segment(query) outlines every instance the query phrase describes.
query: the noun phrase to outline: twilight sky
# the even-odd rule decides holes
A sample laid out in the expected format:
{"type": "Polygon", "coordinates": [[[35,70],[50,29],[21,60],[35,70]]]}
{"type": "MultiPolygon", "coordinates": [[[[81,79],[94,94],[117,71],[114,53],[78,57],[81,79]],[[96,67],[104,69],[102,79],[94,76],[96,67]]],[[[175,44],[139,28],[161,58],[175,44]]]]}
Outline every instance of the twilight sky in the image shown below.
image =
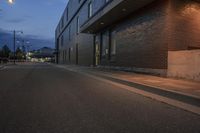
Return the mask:
{"type": "Polygon", "coordinates": [[[25,33],[22,35],[18,34],[17,39],[20,41],[22,38],[26,40],[30,41],[31,45],[32,45],[32,49],[36,49],[45,46],[52,47],[54,48],[54,34],[55,29],[60,17],[61,16],[68,1],[69,0],[15,0],[15,3],[12,5],[8,4],[7,0],[0,0],[0,47],[5,44],[9,45],[11,49],[12,47],[12,40],[13,36],[10,31],[17,30],[21,30],[25,33]]]}

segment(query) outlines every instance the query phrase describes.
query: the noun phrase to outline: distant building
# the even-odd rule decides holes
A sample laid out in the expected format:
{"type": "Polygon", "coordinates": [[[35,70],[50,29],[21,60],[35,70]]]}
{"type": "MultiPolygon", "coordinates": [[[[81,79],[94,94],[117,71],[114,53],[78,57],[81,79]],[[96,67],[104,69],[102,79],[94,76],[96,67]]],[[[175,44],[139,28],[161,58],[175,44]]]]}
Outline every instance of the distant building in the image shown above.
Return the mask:
{"type": "Polygon", "coordinates": [[[43,47],[43,48],[36,50],[30,52],[29,55],[30,59],[33,61],[50,62],[52,62],[53,61],[55,56],[54,55],[55,50],[51,48],[47,47],[43,47]]]}
{"type": "Polygon", "coordinates": [[[136,71],[166,75],[171,67],[170,63],[171,59],[171,52],[186,50],[196,50],[200,49],[200,3],[196,0],[69,0],[69,1],[56,29],[55,38],[56,36],[56,47],[57,55],[56,57],[57,63],[100,66],[106,66],[130,69],[136,71]]]}

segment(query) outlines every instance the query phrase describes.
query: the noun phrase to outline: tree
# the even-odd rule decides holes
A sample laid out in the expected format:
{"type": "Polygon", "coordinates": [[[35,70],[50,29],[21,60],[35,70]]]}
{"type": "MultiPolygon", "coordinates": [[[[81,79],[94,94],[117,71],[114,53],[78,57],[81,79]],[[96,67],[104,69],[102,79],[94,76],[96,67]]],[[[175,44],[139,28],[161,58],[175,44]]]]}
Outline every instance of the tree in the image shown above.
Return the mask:
{"type": "Polygon", "coordinates": [[[11,52],[11,51],[7,45],[4,45],[2,48],[0,55],[0,56],[5,58],[9,58],[9,56],[11,52]]]}
{"type": "Polygon", "coordinates": [[[23,51],[18,47],[16,50],[16,58],[20,60],[23,59],[25,59],[25,56],[23,51]]]}
{"type": "Polygon", "coordinates": [[[0,50],[0,59],[3,55],[3,53],[1,47],[0,50]]]}

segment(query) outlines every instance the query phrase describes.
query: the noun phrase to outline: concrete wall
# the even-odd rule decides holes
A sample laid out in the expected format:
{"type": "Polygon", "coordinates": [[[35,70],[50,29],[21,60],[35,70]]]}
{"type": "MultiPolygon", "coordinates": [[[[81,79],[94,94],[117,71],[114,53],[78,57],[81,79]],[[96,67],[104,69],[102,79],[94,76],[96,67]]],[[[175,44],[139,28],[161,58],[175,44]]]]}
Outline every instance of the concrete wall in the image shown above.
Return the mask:
{"type": "Polygon", "coordinates": [[[189,51],[169,51],[168,54],[168,77],[172,77],[181,78],[189,79],[193,80],[200,81],[200,50],[193,50],[189,51]]]}

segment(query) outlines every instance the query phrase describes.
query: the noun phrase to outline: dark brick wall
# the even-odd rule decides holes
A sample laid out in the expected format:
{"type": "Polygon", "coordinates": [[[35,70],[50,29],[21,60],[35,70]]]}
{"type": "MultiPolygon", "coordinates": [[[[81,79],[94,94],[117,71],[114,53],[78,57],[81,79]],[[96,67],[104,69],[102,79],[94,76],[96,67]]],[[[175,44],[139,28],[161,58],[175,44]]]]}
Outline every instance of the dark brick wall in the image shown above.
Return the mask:
{"type": "Polygon", "coordinates": [[[158,69],[167,69],[168,50],[185,50],[200,47],[200,4],[191,0],[157,0],[149,5],[135,12],[130,16],[124,20],[115,25],[114,31],[115,29],[117,32],[117,48],[116,61],[111,63],[106,63],[109,62],[104,59],[101,62],[102,65],[107,65],[127,67],[147,68],[158,69]]]}
{"type": "Polygon", "coordinates": [[[192,0],[171,0],[169,10],[170,8],[168,20],[171,25],[170,27],[169,40],[169,50],[173,50],[171,51],[178,50],[185,50],[193,48],[200,48],[200,3],[192,0]]]}
{"type": "Polygon", "coordinates": [[[78,54],[79,60],[79,65],[86,65],[88,66],[93,65],[93,58],[94,60],[93,51],[94,47],[93,46],[93,40],[94,42],[93,37],[93,35],[87,36],[89,35],[83,35],[79,37],[79,43],[80,41],[79,48],[79,56],[78,54]],[[84,44],[80,43],[83,41],[84,41],[84,44]]]}
{"type": "MultiPolygon", "coordinates": [[[[166,69],[167,67],[167,45],[168,45],[166,25],[165,18],[166,20],[166,0],[165,2],[161,1],[157,1],[152,4],[145,7],[134,13],[125,20],[115,26],[114,30],[116,30],[117,34],[116,33],[117,38],[116,42],[117,44],[116,57],[115,62],[110,63],[109,65],[115,66],[132,67],[145,68],[162,69],[166,69]]],[[[103,60],[103,65],[105,65],[104,61],[103,60]]]]}
{"type": "MultiPolygon", "coordinates": [[[[128,17],[114,24],[110,27],[106,27],[110,30],[111,29],[116,31],[116,44],[117,48],[116,53],[115,60],[110,63],[109,58],[102,58],[101,65],[106,65],[126,67],[148,68],[157,69],[167,69],[168,50],[185,50],[200,47],[200,3],[190,0],[155,0],[154,2],[139,10],[133,13],[128,17]]],[[[76,34],[76,19],[78,15],[80,18],[80,26],[87,20],[88,10],[88,4],[89,0],[87,0],[85,4],[74,18],[70,24],[72,33],[71,40],[68,39],[68,35],[69,25],[63,33],[65,41],[63,46],[59,45],[60,51],[66,50],[66,60],[62,62],[62,54],[60,58],[61,63],[67,63],[76,64],[76,46],[78,43],[78,61],[79,65],[94,65],[94,53],[93,35],[87,34],[76,34]],[[71,61],[67,60],[69,55],[69,48],[73,48],[70,53],[71,61]]],[[[94,4],[93,11],[97,11],[103,4],[105,0],[94,0],[94,4]]],[[[73,14],[77,8],[77,7],[72,10],[73,14]]],[[[106,31],[106,29],[102,29],[102,33],[106,31]]],[[[77,2],[71,2],[75,4],[77,2]]],[[[56,32],[56,37],[58,34],[56,32]]]]}

